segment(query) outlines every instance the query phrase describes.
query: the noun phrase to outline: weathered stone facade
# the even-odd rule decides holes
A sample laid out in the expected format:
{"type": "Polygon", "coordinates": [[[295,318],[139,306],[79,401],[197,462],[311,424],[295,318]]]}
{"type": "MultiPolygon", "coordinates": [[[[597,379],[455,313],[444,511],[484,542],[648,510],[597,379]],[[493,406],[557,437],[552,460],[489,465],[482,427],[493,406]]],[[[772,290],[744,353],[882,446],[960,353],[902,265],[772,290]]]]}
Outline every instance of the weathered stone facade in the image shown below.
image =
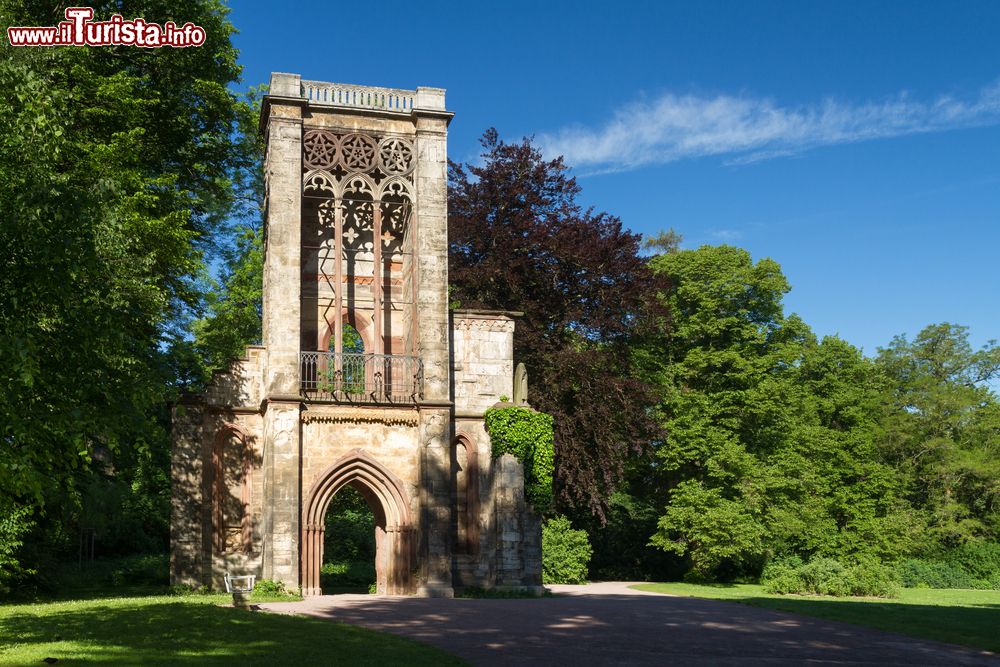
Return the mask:
{"type": "Polygon", "coordinates": [[[173,499],[171,523],[171,570],[173,583],[220,586],[225,572],[252,573],[318,595],[325,511],[334,493],[349,484],[365,497],[376,519],[376,567],[379,593],[451,596],[456,586],[541,588],[540,524],[524,501],[522,467],[509,456],[494,461],[483,423],[484,410],[512,394],[514,314],[447,310],[447,128],[451,118],[441,89],[394,90],[303,81],[296,75],[274,73],[262,111],[262,128],[267,139],[263,343],[216,377],[204,395],[179,404],[173,414],[173,499]]]}

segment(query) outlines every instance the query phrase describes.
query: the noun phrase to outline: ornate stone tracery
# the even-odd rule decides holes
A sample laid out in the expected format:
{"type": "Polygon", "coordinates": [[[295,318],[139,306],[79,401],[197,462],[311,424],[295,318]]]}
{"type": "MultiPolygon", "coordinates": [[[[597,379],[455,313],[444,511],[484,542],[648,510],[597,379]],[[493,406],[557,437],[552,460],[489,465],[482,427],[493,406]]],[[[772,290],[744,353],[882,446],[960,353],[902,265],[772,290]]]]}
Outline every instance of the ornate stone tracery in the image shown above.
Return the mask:
{"type": "Polygon", "coordinates": [[[329,169],[337,163],[340,157],[340,143],[335,134],[321,130],[310,130],[304,133],[302,142],[304,154],[304,164],[309,169],[329,169]]]}
{"type": "Polygon", "coordinates": [[[379,145],[379,159],[381,168],[388,174],[407,174],[413,170],[415,163],[413,147],[403,139],[392,137],[383,138],[379,145]]]}
{"type": "MultiPolygon", "coordinates": [[[[304,238],[309,238],[310,255],[305,258],[305,266],[316,273],[316,283],[322,285],[320,326],[333,332],[332,351],[340,352],[342,313],[354,318],[370,319],[372,327],[382,333],[374,335],[371,353],[380,354],[398,349],[405,320],[398,314],[414,308],[413,294],[409,290],[406,276],[413,276],[413,256],[409,237],[415,196],[415,173],[417,153],[411,137],[381,136],[359,132],[337,132],[322,128],[305,128],[302,143],[302,180],[304,238]]],[[[416,320],[412,314],[407,316],[410,323],[416,320]]]]}

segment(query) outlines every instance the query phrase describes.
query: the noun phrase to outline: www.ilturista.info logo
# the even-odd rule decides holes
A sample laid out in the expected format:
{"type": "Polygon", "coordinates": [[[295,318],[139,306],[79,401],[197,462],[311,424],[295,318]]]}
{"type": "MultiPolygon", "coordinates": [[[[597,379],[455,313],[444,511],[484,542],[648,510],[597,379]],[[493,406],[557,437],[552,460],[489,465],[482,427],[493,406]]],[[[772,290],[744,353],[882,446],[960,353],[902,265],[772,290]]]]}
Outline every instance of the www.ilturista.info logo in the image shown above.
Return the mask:
{"type": "Polygon", "coordinates": [[[145,48],[202,46],[206,38],[206,31],[201,27],[188,22],[179,28],[172,20],[162,25],[147,22],[141,18],[126,20],[120,15],[113,15],[109,21],[92,21],[94,10],[88,7],[70,7],[65,10],[66,20],[53,27],[7,27],[7,34],[11,46],[109,46],[114,45],[137,46],[145,48]]]}

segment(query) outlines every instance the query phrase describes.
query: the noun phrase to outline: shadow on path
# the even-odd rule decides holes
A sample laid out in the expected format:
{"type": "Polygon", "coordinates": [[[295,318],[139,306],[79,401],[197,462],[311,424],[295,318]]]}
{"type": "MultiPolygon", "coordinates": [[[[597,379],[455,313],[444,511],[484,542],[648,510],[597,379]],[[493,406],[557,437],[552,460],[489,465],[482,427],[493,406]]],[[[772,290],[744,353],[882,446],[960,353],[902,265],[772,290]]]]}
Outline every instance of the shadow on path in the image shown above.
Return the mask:
{"type": "Polygon", "coordinates": [[[532,599],[441,599],[358,596],[323,596],[299,602],[262,605],[267,610],[310,615],[381,630],[420,640],[445,649],[477,665],[553,664],[566,665],[787,665],[803,663],[905,665],[1000,665],[1000,660],[989,653],[895,635],[837,622],[805,617],[723,601],[668,596],[631,590],[623,583],[606,583],[583,586],[554,586],[555,597],[532,599]]]}

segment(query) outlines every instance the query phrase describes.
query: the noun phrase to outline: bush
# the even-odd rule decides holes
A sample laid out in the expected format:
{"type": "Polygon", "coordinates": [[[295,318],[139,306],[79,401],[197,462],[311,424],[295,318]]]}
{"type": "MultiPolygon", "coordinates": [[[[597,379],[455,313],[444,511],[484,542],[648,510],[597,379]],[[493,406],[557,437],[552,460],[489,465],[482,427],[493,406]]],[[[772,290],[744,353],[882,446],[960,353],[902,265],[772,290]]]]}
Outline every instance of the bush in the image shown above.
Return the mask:
{"type": "Polygon", "coordinates": [[[950,563],[932,560],[911,558],[900,562],[896,568],[897,574],[904,587],[911,588],[931,588],[935,589],[958,588],[964,589],[973,588],[973,579],[960,568],[950,563]]]}
{"type": "Polygon", "coordinates": [[[545,522],[542,533],[543,582],[547,584],[563,583],[568,584],[586,583],[589,563],[592,555],[592,549],[585,531],[573,529],[569,519],[563,516],[557,516],[545,522]]]}
{"type": "Polygon", "coordinates": [[[289,594],[283,582],[278,580],[264,579],[260,579],[255,582],[254,589],[254,594],[279,596],[289,594]]]}
{"type": "Polygon", "coordinates": [[[945,562],[965,572],[973,582],[971,588],[991,589],[1000,589],[1000,542],[975,541],[966,543],[946,554],[945,562]]]}
{"type": "Polygon", "coordinates": [[[848,595],[889,598],[898,597],[900,586],[899,580],[892,568],[874,559],[866,559],[859,561],[848,567],[845,577],[848,589],[848,595]]]}
{"type": "Polygon", "coordinates": [[[908,587],[929,588],[1000,589],[1000,544],[993,542],[976,541],[967,543],[949,551],[942,552],[933,558],[909,559],[902,561],[896,568],[903,585],[908,587]]]}
{"type": "Polygon", "coordinates": [[[846,565],[832,558],[816,557],[806,562],[795,556],[773,561],[763,571],[761,581],[766,592],[780,594],[806,594],[840,596],[897,597],[899,583],[893,570],[874,559],[865,559],[846,565]]]}

